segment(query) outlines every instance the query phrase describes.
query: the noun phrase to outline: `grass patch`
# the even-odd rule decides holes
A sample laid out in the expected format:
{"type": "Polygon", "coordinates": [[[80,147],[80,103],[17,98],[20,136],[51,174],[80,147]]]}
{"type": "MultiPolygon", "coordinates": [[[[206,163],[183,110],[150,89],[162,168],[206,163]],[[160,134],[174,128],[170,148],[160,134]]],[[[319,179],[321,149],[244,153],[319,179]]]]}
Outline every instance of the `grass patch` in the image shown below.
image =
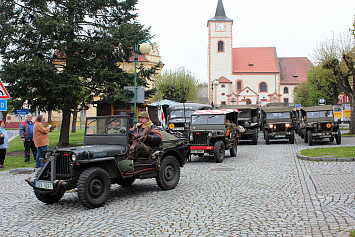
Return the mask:
{"type": "Polygon", "coordinates": [[[301,151],[301,155],[312,157],[318,157],[327,156],[337,158],[351,158],[355,157],[355,147],[333,147],[329,148],[324,148],[306,149],[301,151]]]}
{"type": "MultiPolygon", "coordinates": [[[[21,168],[35,168],[35,162],[31,153],[30,164],[26,164],[24,161],[24,145],[22,141],[17,137],[9,143],[9,148],[7,149],[7,153],[5,159],[4,165],[6,168],[0,170],[1,171],[12,169],[21,168]]],[[[77,133],[69,133],[69,144],[72,146],[80,145],[83,144],[84,138],[84,129],[77,129],[77,133]]],[[[54,130],[48,134],[49,142],[49,147],[50,149],[57,145],[59,140],[60,132],[59,130],[54,130]]]]}
{"type": "Polygon", "coordinates": [[[342,133],[341,135],[347,137],[355,137],[355,134],[346,133],[342,133]]]}

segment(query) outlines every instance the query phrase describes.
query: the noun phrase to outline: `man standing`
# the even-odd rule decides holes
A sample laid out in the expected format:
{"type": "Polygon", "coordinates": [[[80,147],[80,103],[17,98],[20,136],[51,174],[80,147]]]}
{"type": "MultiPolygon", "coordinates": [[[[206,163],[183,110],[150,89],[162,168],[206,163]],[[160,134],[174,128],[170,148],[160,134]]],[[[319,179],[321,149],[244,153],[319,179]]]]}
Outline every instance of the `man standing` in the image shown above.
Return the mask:
{"type": "Polygon", "coordinates": [[[130,129],[130,133],[132,136],[131,141],[132,139],[132,144],[129,151],[129,155],[127,159],[135,160],[139,157],[148,157],[151,151],[162,143],[162,135],[150,119],[148,112],[144,111],[139,113],[138,117],[139,121],[135,126],[130,129]]]}
{"type": "Polygon", "coordinates": [[[43,164],[40,159],[41,157],[41,152],[49,149],[48,145],[49,146],[48,134],[50,130],[51,126],[52,125],[48,125],[48,127],[44,127],[43,122],[43,116],[39,114],[35,121],[34,130],[34,140],[33,138],[36,147],[38,148],[36,159],[36,168],[42,167],[44,166],[44,162],[43,164]]]}
{"type": "Polygon", "coordinates": [[[20,124],[20,136],[23,142],[24,142],[25,154],[25,163],[30,163],[30,150],[32,151],[34,159],[36,160],[37,149],[35,146],[33,139],[33,133],[34,125],[32,121],[32,117],[31,114],[27,114],[26,116],[26,120],[20,124]]]}

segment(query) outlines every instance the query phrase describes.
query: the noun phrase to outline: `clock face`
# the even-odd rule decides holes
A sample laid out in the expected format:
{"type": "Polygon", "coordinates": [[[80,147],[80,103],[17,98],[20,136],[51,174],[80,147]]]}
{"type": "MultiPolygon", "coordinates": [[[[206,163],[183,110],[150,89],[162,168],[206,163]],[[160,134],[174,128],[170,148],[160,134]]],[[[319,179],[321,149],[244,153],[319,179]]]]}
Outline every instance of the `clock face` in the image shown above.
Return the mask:
{"type": "Polygon", "coordinates": [[[216,23],[216,31],[225,31],[225,23],[216,23]]]}

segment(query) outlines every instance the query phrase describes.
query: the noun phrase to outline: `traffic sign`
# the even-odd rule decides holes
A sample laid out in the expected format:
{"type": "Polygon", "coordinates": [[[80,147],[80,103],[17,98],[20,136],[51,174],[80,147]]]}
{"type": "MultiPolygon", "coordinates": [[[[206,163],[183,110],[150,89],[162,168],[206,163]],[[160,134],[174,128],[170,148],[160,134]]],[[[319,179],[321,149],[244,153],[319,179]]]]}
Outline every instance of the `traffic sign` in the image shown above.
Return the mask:
{"type": "Polygon", "coordinates": [[[29,109],[19,109],[21,110],[17,110],[15,114],[16,115],[27,115],[29,113],[29,109]]]}
{"type": "Polygon", "coordinates": [[[0,98],[3,99],[10,99],[10,97],[7,91],[1,81],[0,82],[0,98]]]}
{"type": "Polygon", "coordinates": [[[7,111],[7,101],[5,98],[4,100],[0,100],[0,111],[7,111]]]}

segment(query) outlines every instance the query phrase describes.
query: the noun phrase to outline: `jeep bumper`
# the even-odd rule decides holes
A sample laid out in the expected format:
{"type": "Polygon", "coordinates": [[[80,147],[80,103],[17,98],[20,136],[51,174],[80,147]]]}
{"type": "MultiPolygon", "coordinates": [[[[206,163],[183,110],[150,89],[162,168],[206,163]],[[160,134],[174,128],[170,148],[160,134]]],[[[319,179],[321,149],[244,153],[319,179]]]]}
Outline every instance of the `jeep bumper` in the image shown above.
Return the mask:
{"type": "Polygon", "coordinates": [[[190,146],[190,150],[192,154],[203,153],[206,151],[209,152],[207,151],[212,151],[214,150],[214,146],[190,146]]]}

